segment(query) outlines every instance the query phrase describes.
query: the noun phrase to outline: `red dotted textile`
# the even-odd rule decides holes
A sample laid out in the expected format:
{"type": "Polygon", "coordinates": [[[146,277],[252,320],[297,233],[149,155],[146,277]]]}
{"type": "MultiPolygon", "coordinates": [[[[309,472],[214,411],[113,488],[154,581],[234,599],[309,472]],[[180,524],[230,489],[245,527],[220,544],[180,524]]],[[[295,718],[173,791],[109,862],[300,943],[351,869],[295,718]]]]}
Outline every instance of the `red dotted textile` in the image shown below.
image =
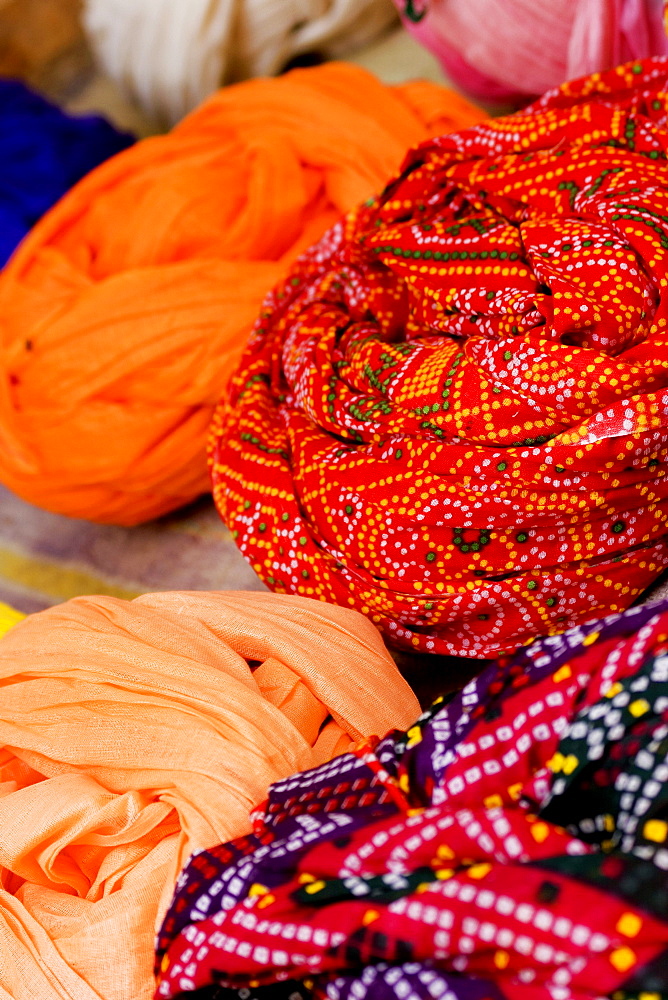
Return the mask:
{"type": "Polygon", "coordinates": [[[647,60],[565,85],[523,112],[423,143],[407,157],[402,174],[381,195],[346,217],[298,262],[289,278],[269,296],[227,398],[219,405],[210,439],[215,502],[245,556],[270,587],[353,606],[372,618],[393,645],[437,653],[483,657],[516,648],[534,635],[553,633],[598,613],[625,609],[667,564],[668,363],[666,277],[668,267],[667,60],[647,60]]]}

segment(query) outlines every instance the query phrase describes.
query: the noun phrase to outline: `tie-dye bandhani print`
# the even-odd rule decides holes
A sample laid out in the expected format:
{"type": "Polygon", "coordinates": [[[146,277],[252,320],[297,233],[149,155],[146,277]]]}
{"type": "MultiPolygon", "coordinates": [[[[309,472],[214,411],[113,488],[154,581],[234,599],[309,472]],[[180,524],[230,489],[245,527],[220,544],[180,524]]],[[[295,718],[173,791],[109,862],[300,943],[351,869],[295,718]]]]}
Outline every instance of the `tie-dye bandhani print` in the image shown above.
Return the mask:
{"type": "Polygon", "coordinates": [[[627,608],[668,564],[668,300],[666,296],[668,265],[668,61],[657,58],[568,83],[525,111],[426,142],[408,155],[403,172],[382,194],[347,217],[299,261],[289,278],[269,296],[228,395],[217,410],[210,439],[215,501],[245,557],[270,588],[354,606],[372,619],[395,648],[483,658],[514,650],[533,636],[559,632],[581,621],[627,608]]]}
{"type": "Polygon", "coordinates": [[[449,702],[440,699],[407,731],[366,743],[320,767],[272,785],[267,802],[254,815],[254,834],[194,856],[184,871],[157,941],[158,998],[209,989],[201,997],[262,996],[270,983],[276,1000],[287,1000],[293,994],[338,1000],[585,1000],[596,998],[663,1000],[668,996],[668,603],[650,604],[536,642],[491,666],[449,702]]]}

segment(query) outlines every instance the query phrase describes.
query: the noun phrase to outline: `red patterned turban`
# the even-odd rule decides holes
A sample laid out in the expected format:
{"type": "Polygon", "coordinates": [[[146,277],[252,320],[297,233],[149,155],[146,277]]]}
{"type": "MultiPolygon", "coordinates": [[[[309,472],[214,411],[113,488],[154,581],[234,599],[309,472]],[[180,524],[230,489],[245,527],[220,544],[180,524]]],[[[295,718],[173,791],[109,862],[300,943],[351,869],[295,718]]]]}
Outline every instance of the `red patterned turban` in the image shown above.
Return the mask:
{"type": "Polygon", "coordinates": [[[268,299],[229,392],[213,422],[211,457],[216,502],[245,556],[271,588],[352,605],[371,617],[395,646],[445,654],[489,656],[597,615],[626,608],[668,564],[668,361],[666,288],[668,263],[667,61],[657,58],[563,85],[524,112],[425,142],[409,155],[400,176],[378,197],[346,217],[297,263],[290,276],[268,299]]]}

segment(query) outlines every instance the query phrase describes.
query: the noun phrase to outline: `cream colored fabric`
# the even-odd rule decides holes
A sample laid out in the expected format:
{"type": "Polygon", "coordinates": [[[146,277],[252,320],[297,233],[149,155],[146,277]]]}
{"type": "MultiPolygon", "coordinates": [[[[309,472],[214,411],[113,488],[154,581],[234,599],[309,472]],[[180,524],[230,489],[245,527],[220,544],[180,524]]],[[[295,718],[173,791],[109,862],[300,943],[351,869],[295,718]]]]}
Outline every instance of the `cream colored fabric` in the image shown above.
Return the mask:
{"type": "Polygon", "coordinates": [[[292,58],[314,50],[330,58],[339,58],[376,38],[397,19],[392,0],[85,0],[84,20],[93,48],[104,70],[140,103],[146,112],[173,124],[220,85],[251,77],[277,74],[292,58]]]}
{"type": "Polygon", "coordinates": [[[419,712],[417,701],[399,674],[373,626],[356,612],[302,598],[238,592],[153,594],[128,602],[110,597],[80,598],[20,621],[0,642],[0,1000],[149,1000],[153,992],[152,965],[155,922],[171,896],[178,873],[191,852],[249,832],[248,811],[265,797],[270,782],[325,761],[363,735],[408,726],[419,712]]]}

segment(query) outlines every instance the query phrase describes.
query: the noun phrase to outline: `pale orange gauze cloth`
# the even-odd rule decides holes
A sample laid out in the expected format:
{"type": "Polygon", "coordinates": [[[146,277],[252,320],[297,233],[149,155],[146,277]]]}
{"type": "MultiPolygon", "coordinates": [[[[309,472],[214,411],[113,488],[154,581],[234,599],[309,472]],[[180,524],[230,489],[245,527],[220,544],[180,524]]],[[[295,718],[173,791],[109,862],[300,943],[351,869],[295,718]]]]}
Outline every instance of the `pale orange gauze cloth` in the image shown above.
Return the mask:
{"type": "Polygon", "coordinates": [[[351,741],[395,727],[404,728],[419,714],[419,706],[370,623],[356,612],[308,599],[252,593],[175,593],[148,594],[130,602],[108,597],[80,598],[24,619],[0,641],[0,1000],[148,1000],[153,991],[153,942],[156,922],[170,898],[180,869],[192,852],[249,832],[249,811],[264,798],[271,782],[320,763],[349,748],[351,741]]]}

